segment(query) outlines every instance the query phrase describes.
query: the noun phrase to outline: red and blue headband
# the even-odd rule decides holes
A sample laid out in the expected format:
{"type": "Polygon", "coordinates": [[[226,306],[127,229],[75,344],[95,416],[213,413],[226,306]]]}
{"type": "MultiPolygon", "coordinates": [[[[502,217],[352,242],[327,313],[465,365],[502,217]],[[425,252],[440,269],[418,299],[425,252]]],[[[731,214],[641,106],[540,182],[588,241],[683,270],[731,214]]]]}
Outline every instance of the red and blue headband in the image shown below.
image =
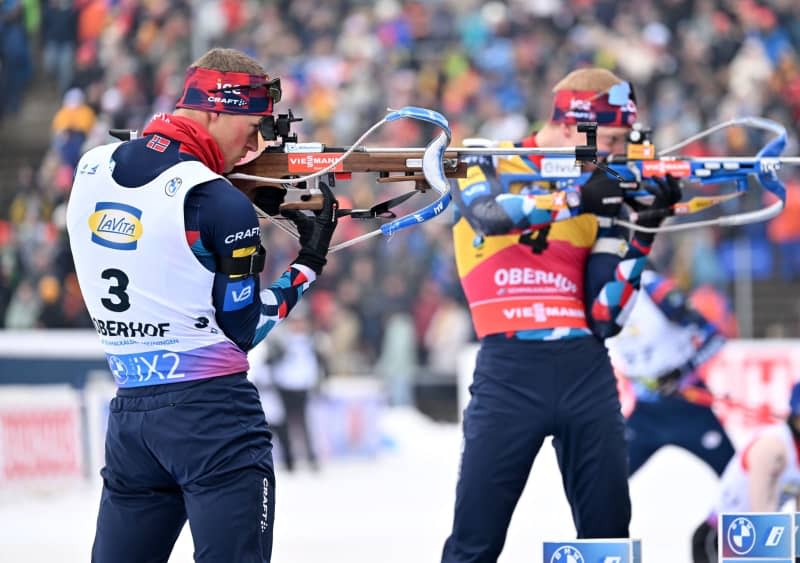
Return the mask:
{"type": "Polygon", "coordinates": [[[637,108],[633,90],[629,82],[620,82],[611,87],[607,92],[568,90],[559,90],[555,94],[553,115],[550,122],[572,125],[582,122],[597,122],[600,126],[621,127],[631,127],[637,118],[637,108]]]}
{"type": "Polygon", "coordinates": [[[187,71],[182,94],[175,107],[230,114],[271,116],[274,104],[281,99],[281,87],[279,78],[268,80],[265,76],[253,75],[243,72],[226,72],[200,67],[190,67],[187,71]]]}

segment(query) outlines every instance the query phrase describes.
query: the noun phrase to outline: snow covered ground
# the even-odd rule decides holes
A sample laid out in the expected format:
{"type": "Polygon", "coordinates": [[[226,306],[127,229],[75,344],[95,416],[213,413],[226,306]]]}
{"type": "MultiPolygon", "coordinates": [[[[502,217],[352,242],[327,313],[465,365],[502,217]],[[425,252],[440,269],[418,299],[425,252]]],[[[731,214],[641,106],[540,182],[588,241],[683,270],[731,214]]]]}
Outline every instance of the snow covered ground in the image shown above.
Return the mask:
{"type": "MultiPolygon", "coordinates": [[[[460,443],[459,426],[433,423],[416,412],[393,410],[384,417],[384,431],[395,444],[373,459],[352,459],[327,462],[318,474],[302,469],[293,474],[278,473],[274,563],[397,563],[438,562],[442,545],[449,532],[460,443]]],[[[690,561],[689,540],[694,527],[704,518],[716,491],[716,479],[706,467],[681,450],[669,448],[658,453],[630,482],[633,505],[632,535],[643,539],[643,559],[648,563],[681,563],[690,561]]],[[[88,562],[100,489],[99,482],[46,493],[25,493],[0,490],[0,559],[3,563],[88,562]]],[[[541,563],[543,540],[573,539],[574,533],[552,448],[547,442],[539,455],[525,491],[514,516],[500,563],[541,563]]],[[[187,525],[177,543],[170,562],[192,562],[192,547],[187,525]]]]}

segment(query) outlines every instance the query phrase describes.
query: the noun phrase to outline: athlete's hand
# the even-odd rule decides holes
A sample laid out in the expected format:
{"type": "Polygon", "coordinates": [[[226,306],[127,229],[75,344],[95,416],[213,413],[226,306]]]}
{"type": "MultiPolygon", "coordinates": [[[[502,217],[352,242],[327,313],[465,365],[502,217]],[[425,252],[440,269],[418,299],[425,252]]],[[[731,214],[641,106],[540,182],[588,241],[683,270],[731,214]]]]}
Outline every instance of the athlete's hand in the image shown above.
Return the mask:
{"type": "Polygon", "coordinates": [[[275,187],[262,187],[254,190],[252,202],[260,209],[268,215],[273,216],[280,214],[280,206],[284,201],[287,191],[285,188],[275,187]]]}
{"type": "Polygon", "coordinates": [[[323,196],[323,205],[321,209],[313,212],[313,215],[308,215],[299,210],[287,209],[281,211],[282,215],[294,222],[298,230],[301,249],[295,263],[308,266],[319,275],[327,261],[326,257],[332,236],[338,223],[337,212],[339,204],[330,188],[324,183],[320,181],[319,188],[323,196]]]}
{"type": "MultiPolygon", "coordinates": [[[[654,228],[659,227],[665,218],[672,215],[672,206],[682,198],[681,181],[669,174],[664,178],[653,178],[654,184],[644,184],[645,189],[654,196],[651,204],[646,206],[637,202],[631,205],[638,214],[637,224],[645,227],[654,228]]],[[[642,248],[649,248],[653,243],[656,233],[635,232],[634,237],[642,248]]]]}
{"type": "Polygon", "coordinates": [[[681,200],[682,194],[682,185],[680,180],[670,175],[663,178],[656,177],[652,179],[654,183],[647,183],[643,186],[649,193],[653,195],[653,201],[649,206],[636,205],[636,211],[640,214],[636,223],[644,227],[657,228],[668,216],[672,215],[672,207],[681,200]]]}
{"type": "Polygon", "coordinates": [[[615,217],[619,215],[623,201],[623,191],[618,182],[598,167],[580,189],[581,201],[581,212],[590,213],[604,217],[615,217]]]}
{"type": "Polygon", "coordinates": [[[682,382],[682,373],[680,369],[677,368],[657,378],[656,385],[658,392],[663,395],[668,396],[676,394],[679,390],[682,382]]]}

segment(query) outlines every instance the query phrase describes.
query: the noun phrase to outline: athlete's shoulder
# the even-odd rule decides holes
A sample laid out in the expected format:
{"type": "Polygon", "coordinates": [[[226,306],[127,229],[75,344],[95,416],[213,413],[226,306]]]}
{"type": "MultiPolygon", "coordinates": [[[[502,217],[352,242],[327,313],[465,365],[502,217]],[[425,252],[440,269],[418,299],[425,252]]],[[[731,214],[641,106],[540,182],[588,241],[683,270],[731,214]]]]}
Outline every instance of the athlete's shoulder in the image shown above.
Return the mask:
{"type": "Polygon", "coordinates": [[[113,178],[119,185],[132,187],[146,185],[168,169],[180,163],[197,159],[179,150],[181,144],[158,135],[152,135],[122,143],[115,149],[112,156],[114,163],[113,178]]]}
{"type": "Polygon", "coordinates": [[[225,254],[227,248],[235,248],[257,245],[260,239],[260,228],[255,210],[247,197],[240,191],[224,179],[220,178],[197,185],[190,193],[185,202],[186,231],[199,231],[206,247],[225,254]]]}
{"type": "Polygon", "coordinates": [[[217,178],[212,180],[198,184],[190,193],[189,197],[201,201],[204,207],[215,210],[215,214],[220,215],[234,214],[248,216],[252,215],[253,219],[257,219],[252,203],[243,192],[233,186],[230,182],[223,178],[217,178]]]}

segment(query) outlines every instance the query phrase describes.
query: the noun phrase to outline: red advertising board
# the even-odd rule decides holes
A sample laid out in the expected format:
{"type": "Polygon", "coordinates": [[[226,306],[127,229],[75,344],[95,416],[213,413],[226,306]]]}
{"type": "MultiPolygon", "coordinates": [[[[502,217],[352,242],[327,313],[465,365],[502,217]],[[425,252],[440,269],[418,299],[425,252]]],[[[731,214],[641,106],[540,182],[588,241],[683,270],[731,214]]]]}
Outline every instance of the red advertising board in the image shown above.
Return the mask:
{"type": "Polygon", "coordinates": [[[26,408],[11,409],[7,407],[0,410],[0,480],[7,481],[26,479],[76,477],[82,475],[82,452],[79,411],[76,407],[60,405],[51,407],[37,405],[26,408]]]}
{"type": "MultiPolygon", "coordinates": [[[[728,342],[718,354],[702,368],[702,374],[711,393],[692,397],[698,402],[711,405],[726,428],[735,436],[747,435],[758,427],[783,418],[788,414],[788,399],[793,382],[800,380],[800,343],[795,340],[737,340],[728,342]]],[[[621,379],[620,384],[621,399],[625,415],[629,414],[635,403],[629,383],[621,379]]]]}

